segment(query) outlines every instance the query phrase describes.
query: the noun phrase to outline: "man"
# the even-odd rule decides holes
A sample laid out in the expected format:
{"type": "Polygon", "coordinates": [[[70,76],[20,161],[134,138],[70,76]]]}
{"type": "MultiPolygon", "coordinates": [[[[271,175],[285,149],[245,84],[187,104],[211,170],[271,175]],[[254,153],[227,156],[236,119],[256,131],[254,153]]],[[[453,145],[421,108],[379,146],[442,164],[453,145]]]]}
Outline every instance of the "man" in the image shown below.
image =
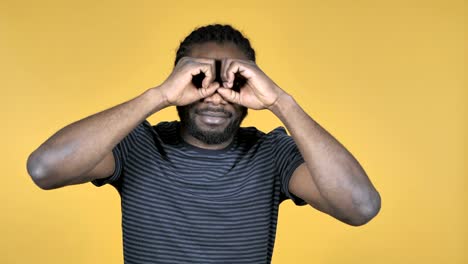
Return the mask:
{"type": "Polygon", "coordinates": [[[279,204],[286,199],[292,199],[296,205],[309,205],[350,225],[357,226],[365,224],[377,214],[380,208],[380,196],[359,164],[349,152],[306,113],[287,92],[274,83],[255,63],[255,53],[248,40],[240,32],[228,25],[216,24],[198,28],[182,42],[177,53],[174,70],[163,83],[126,102],[73,123],[60,130],[33,152],[28,159],[27,169],[34,182],[43,189],[53,189],[68,185],[90,182],[97,186],[111,184],[120,192],[122,203],[122,221],[125,263],[270,263],[274,244],[279,204]],[[280,127],[266,134],[253,127],[239,127],[248,109],[268,109],[281,120],[291,134],[287,135],[284,128],[280,127]],[[176,106],[181,121],[165,122],[152,126],[145,118],[169,106],[176,106]]]}

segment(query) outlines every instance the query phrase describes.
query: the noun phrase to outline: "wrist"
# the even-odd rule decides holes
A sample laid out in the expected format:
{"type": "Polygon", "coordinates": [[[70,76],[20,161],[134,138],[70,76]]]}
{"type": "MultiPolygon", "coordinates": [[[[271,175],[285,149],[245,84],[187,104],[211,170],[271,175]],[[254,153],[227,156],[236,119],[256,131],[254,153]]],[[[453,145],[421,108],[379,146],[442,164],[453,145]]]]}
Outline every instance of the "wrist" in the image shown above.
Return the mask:
{"type": "Polygon", "coordinates": [[[278,98],[273,105],[271,105],[268,109],[272,112],[277,116],[281,118],[281,117],[285,116],[287,111],[293,106],[296,104],[296,103],[293,97],[284,91],[278,98]]]}
{"type": "Polygon", "coordinates": [[[151,88],[146,91],[143,96],[147,98],[150,103],[151,107],[150,114],[151,115],[171,105],[167,102],[167,98],[162,90],[161,86],[157,86],[152,88],[151,88]]]}

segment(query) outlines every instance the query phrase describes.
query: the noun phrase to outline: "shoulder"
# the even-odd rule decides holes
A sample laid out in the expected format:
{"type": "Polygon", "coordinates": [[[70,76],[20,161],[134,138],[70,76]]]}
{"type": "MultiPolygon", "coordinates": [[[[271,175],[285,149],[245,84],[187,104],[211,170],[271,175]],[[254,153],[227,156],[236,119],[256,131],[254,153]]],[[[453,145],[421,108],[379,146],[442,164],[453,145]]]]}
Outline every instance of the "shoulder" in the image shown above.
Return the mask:
{"type": "Polygon", "coordinates": [[[269,132],[268,134],[269,136],[274,138],[283,137],[287,137],[289,136],[285,127],[281,126],[279,126],[269,132]]]}
{"type": "Polygon", "coordinates": [[[238,131],[238,135],[244,137],[252,137],[259,138],[264,136],[266,134],[262,131],[257,129],[256,127],[251,126],[249,127],[240,127],[238,131]]]}
{"type": "Polygon", "coordinates": [[[255,127],[251,126],[249,127],[240,127],[239,129],[239,133],[245,136],[254,137],[271,137],[284,135],[288,135],[286,130],[283,126],[279,126],[267,133],[263,132],[255,127]]]}
{"type": "Polygon", "coordinates": [[[175,131],[177,125],[177,121],[168,122],[168,121],[161,122],[155,125],[152,125],[149,121],[145,119],[141,123],[137,125],[133,132],[139,136],[144,134],[145,135],[150,135],[155,133],[160,135],[169,134],[173,131],[175,131]]]}
{"type": "Polygon", "coordinates": [[[291,139],[292,139],[288,134],[287,130],[282,126],[279,126],[277,127],[266,134],[266,136],[269,142],[270,142],[273,144],[277,144],[278,142],[287,141],[291,139]]]}
{"type": "Polygon", "coordinates": [[[281,126],[277,127],[269,132],[264,132],[260,130],[255,127],[251,126],[252,127],[240,127],[238,131],[238,137],[244,142],[252,144],[252,145],[256,143],[273,144],[278,141],[289,137],[285,128],[281,126]]]}
{"type": "Polygon", "coordinates": [[[176,128],[179,122],[180,121],[162,121],[153,126],[153,128],[158,131],[161,131],[172,130],[176,128]]]}
{"type": "Polygon", "coordinates": [[[178,140],[178,130],[180,125],[180,121],[174,120],[176,121],[162,121],[152,126],[152,128],[156,135],[164,142],[177,142],[178,140]]]}

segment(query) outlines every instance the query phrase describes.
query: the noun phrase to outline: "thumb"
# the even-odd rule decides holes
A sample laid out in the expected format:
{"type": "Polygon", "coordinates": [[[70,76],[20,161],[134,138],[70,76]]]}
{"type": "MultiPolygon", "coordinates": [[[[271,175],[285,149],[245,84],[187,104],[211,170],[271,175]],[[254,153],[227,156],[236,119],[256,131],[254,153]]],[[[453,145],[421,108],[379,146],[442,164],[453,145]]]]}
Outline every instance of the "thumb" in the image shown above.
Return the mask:
{"type": "Polygon", "coordinates": [[[240,101],[240,94],[232,89],[226,88],[220,87],[222,88],[218,88],[217,91],[226,101],[237,104],[241,104],[240,101]]]}
{"type": "Polygon", "coordinates": [[[213,82],[206,88],[198,88],[198,90],[200,98],[201,99],[208,97],[215,93],[218,89],[220,85],[219,84],[218,82],[213,82]]]}

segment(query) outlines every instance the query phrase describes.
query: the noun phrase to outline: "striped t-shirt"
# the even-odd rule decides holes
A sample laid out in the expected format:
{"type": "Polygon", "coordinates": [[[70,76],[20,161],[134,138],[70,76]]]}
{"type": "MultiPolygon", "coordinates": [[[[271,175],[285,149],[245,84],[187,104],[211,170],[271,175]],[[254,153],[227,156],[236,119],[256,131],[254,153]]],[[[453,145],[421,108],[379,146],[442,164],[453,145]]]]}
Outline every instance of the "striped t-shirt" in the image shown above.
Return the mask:
{"type": "Polygon", "coordinates": [[[146,120],[141,123],[112,149],[116,166],[113,176],[92,181],[93,185],[100,186],[108,183],[114,186],[119,192],[121,199],[124,260],[126,264],[143,263],[246,263],[255,264],[271,262],[275,238],[279,205],[284,199],[291,199],[297,205],[305,205],[306,202],[288,191],[288,182],[295,169],[304,161],[295,143],[283,127],[278,127],[267,134],[253,127],[240,127],[231,145],[219,150],[207,150],[186,143],[179,134],[180,121],[161,122],[153,126],[146,120]]]}

